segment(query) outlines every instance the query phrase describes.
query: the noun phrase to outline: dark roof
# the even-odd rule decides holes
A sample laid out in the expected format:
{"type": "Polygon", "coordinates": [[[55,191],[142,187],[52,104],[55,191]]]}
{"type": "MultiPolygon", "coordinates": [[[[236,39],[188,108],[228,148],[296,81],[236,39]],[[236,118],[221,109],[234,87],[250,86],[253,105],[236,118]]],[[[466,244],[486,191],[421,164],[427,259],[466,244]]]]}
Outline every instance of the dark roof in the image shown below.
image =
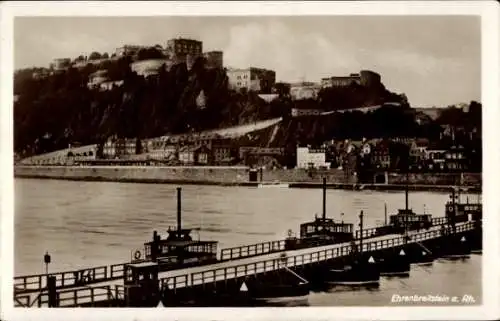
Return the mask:
{"type": "MultiPolygon", "coordinates": [[[[186,241],[166,240],[161,240],[157,243],[163,245],[169,245],[179,247],[185,247],[191,245],[200,245],[215,244],[219,242],[215,241],[200,241],[196,240],[186,241]]],[[[154,243],[152,242],[147,242],[149,243],[145,243],[145,245],[151,245],[154,243]]]]}
{"type": "Polygon", "coordinates": [[[187,145],[179,147],[179,152],[193,152],[195,149],[195,147],[191,145],[187,145]]]}
{"type": "Polygon", "coordinates": [[[146,261],[146,262],[131,263],[127,263],[128,266],[133,266],[131,267],[139,268],[152,266],[156,266],[159,265],[155,262],[146,261]]]}
{"type": "Polygon", "coordinates": [[[359,148],[362,146],[363,146],[364,143],[361,141],[350,141],[349,143],[354,146],[354,147],[359,148]]]}
{"type": "Polygon", "coordinates": [[[390,141],[386,139],[383,139],[379,141],[376,146],[376,149],[388,149],[390,145],[390,141]]]}
{"type": "Polygon", "coordinates": [[[445,146],[446,145],[440,142],[430,142],[428,146],[428,150],[447,150],[448,148],[449,147],[445,146]]]}
{"type": "Polygon", "coordinates": [[[196,147],[193,150],[193,151],[198,152],[208,152],[211,150],[205,145],[200,145],[196,147]]]}
{"type": "Polygon", "coordinates": [[[307,226],[311,225],[324,226],[350,226],[354,225],[352,223],[340,222],[336,222],[332,219],[330,218],[326,218],[324,221],[322,217],[317,217],[315,221],[306,222],[301,224],[300,226],[307,226]]]}
{"type": "Polygon", "coordinates": [[[417,140],[416,138],[415,144],[416,142],[416,146],[421,147],[429,146],[429,140],[424,138],[418,138],[417,140]]]}

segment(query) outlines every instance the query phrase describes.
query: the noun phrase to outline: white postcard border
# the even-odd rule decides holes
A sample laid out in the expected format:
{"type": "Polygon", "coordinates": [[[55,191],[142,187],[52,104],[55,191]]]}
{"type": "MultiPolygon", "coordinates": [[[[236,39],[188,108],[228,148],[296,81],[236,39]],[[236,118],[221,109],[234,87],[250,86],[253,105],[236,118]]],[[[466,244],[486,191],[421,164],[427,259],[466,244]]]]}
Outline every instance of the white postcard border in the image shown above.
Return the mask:
{"type": "Polygon", "coordinates": [[[492,319],[500,316],[500,298],[498,294],[500,286],[499,267],[499,197],[496,188],[499,180],[498,169],[500,162],[498,136],[498,129],[500,120],[498,91],[499,85],[498,53],[499,31],[498,15],[500,6],[494,1],[436,1],[316,2],[219,2],[185,2],[181,3],[139,2],[4,2],[0,4],[1,13],[0,80],[1,115],[0,122],[1,137],[2,193],[0,198],[2,211],[1,221],[1,303],[0,316],[1,320],[81,320],[95,319],[118,320],[285,320],[378,319],[396,320],[427,319],[492,319]],[[177,308],[155,309],[33,309],[13,308],[12,288],[13,264],[13,212],[14,208],[13,179],[13,76],[13,18],[18,16],[154,16],[161,12],[167,15],[373,15],[480,15],[482,19],[482,74],[483,134],[484,165],[483,170],[483,200],[486,213],[484,220],[483,289],[483,305],[470,307],[384,307],[378,308],[352,307],[263,308],[177,308]]]}

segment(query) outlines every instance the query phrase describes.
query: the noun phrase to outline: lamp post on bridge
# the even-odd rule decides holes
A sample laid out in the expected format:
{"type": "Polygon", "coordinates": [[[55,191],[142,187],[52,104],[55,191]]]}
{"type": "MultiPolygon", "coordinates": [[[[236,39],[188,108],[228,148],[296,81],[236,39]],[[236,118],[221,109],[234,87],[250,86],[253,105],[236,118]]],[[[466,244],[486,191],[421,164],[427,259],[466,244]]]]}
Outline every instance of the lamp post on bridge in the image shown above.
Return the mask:
{"type": "Polygon", "coordinates": [[[47,250],[44,256],[45,270],[46,273],[44,274],[48,275],[48,265],[51,261],[51,257],[48,253],[48,252],[47,250]]]}
{"type": "Polygon", "coordinates": [[[51,257],[48,253],[48,251],[47,250],[44,256],[45,269],[47,280],[46,286],[48,293],[48,304],[49,308],[52,307],[56,307],[58,306],[58,302],[56,288],[56,277],[54,276],[49,276],[48,271],[48,266],[51,261],[51,257]]]}

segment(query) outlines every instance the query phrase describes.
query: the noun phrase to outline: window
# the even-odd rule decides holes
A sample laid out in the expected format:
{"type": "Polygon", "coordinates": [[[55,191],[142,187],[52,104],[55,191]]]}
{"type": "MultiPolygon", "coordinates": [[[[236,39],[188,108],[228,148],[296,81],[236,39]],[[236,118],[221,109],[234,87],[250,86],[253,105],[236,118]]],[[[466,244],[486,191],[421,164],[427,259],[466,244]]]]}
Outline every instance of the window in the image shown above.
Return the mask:
{"type": "Polygon", "coordinates": [[[133,280],[133,273],[131,268],[128,268],[127,270],[126,279],[128,282],[132,282],[133,280]]]}

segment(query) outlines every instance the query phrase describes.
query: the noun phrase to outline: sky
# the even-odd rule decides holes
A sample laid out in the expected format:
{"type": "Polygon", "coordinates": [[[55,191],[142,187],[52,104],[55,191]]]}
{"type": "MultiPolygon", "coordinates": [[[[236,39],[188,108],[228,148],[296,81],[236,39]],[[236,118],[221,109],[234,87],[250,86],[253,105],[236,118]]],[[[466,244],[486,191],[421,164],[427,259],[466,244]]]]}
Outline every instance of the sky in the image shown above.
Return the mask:
{"type": "Polygon", "coordinates": [[[481,101],[481,31],[480,18],[476,16],[348,16],[230,17],[157,17],[16,17],[14,23],[14,69],[36,66],[48,66],[53,58],[74,58],[81,54],[88,55],[93,51],[113,53],[116,48],[126,44],[152,45],[159,44],[164,47],[168,39],[180,36],[203,41],[203,51],[223,50],[225,66],[242,68],[252,66],[275,70],[278,81],[319,81],[322,77],[347,75],[365,69],[377,71],[388,90],[406,94],[412,106],[417,107],[445,106],[473,100],[481,101]]]}

